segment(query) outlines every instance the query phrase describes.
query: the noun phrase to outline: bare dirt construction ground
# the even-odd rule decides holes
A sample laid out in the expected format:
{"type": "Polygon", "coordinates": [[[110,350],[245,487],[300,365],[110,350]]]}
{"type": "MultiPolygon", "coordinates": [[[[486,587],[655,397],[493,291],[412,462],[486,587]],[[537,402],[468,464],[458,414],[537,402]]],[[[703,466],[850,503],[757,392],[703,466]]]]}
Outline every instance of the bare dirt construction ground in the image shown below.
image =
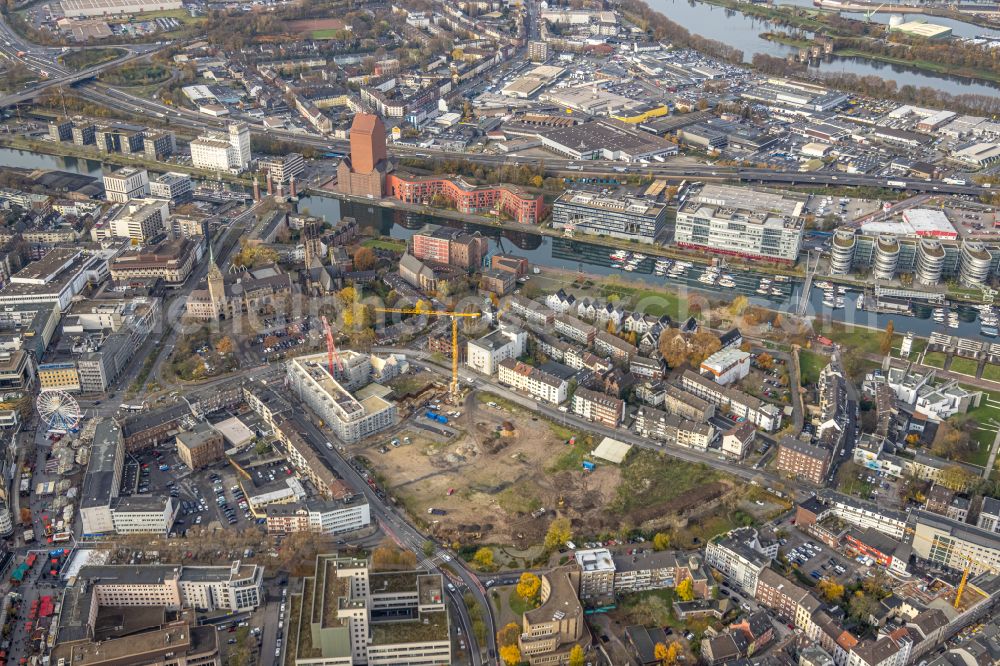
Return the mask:
{"type": "Polygon", "coordinates": [[[427,420],[420,415],[411,418],[406,426],[391,436],[401,442],[397,448],[382,440],[351,449],[368,460],[389,493],[436,536],[449,541],[482,541],[526,547],[541,541],[561,497],[569,515],[588,515],[611,500],[618,484],[619,471],[610,465],[599,466],[593,473],[583,473],[580,463],[584,453],[594,447],[580,438],[580,446],[572,447],[564,443],[576,434],[520,409],[513,411],[502,406],[490,407],[471,396],[465,403],[461,417],[448,423],[455,435],[449,438],[418,426],[427,420]],[[446,511],[445,515],[429,515],[430,508],[446,511]]]}
{"type": "Polygon", "coordinates": [[[730,477],[702,465],[687,463],[654,451],[634,449],[620,467],[597,459],[594,472],[583,471],[581,464],[597,445],[590,437],[539,417],[488,394],[474,394],[465,400],[459,419],[450,418],[448,426],[431,425],[420,410],[391,435],[351,447],[351,453],[366,459],[389,494],[436,537],[446,542],[487,543],[525,548],[540,543],[554,515],[570,517],[576,538],[619,534],[623,528],[642,528],[648,531],[697,529],[698,537],[705,538],[704,530],[726,529],[732,525],[728,515],[722,521],[715,518],[735,508],[747,488],[730,477]],[[444,515],[430,514],[431,509],[444,511],[444,515]],[[433,430],[452,431],[451,437],[433,430]]]}

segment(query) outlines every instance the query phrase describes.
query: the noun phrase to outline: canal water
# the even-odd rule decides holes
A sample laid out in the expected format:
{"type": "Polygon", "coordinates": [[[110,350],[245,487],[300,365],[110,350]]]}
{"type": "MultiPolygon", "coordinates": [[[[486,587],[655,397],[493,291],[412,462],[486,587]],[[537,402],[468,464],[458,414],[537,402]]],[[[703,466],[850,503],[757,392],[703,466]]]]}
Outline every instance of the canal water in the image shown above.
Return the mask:
{"type": "MultiPolygon", "coordinates": [[[[337,199],[331,196],[302,197],[298,209],[334,222],[343,216],[354,217],[362,225],[376,230],[383,236],[404,240],[429,226],[451,226],[477,230],[490,239],[491,252],[510,252],[524,257],[534,264],[598,275],[620,274],[623,280],[645,284],[651,287],[721,298],[732,297],[734,293],[745,295],[750,302],[783,312],[794,313],[803,285],[798,281],[774,285],[780,293],[764,295],[757,294],[759,275],[728,270],[736,283],[735,289],[709,285],[697,281],[705,269],[697,265],[678,279],[654,275],[654,260],[650,258],[641,261],[634,272],[626,272],[613,266],[608,248],[599,244],[564,238],[554,238],[526,231],[518,232],[451,220],[446,218],[337,199]]],[[[858,292],[846,293],[844,309],[832,310],[822,305],[822,291],[814,288],[809,297],[808,315],[882,330],[891,319],[897,332],[911,331],[924,337],[935,331],[971,338],[981,337],[975,309],[959,308],[960,323],[958,329],[950,329],[934,322],[930,308],[922,309],[916,316],[882,315],[855,309],[858,292]]],[[[55,169],[95,176],[101,175],[100,161],[67,158],[0,148],[0,166],[55,169]]]]}
{"type": "MultiPolygon", "coordinates": [[[[383,236],[405,241],[421,230],[442,226],[478,231],[490,239],[490,253],[513,253],[528,259],[532,264],[596,275],[620,275],[623,281],[676,292],[726,299],[738,294],[746,296],[751,303],[786,313],[794,313],[804,287],[800,280],[772,284],[781,293],[764,295],[757,294],[761,275],[727,269],[737,285],[733,288],[706,285],[698,280],[705,269],[697,264],[678,279],[654,274],[655,259],[650,257],[640,262],[634,271],[628,272],[614,266],[607,246],[585,241],[545,236],[529,232],[520,232],[383,207],[326,196],[303,197],[299,204],[299,211],[324,217],[330,222],[353,216],[361,226],[376,230],[383,236]]],[[[977,310],[964,306],[958,308],[959,328],[952,329],[933,321],[931,308],[917,308],[913,316],[878,314],[855,308],[859,291],[847,291],[844,308],[833,310],[823,305],[823,291],[813,288],[809,297],[808,316],[883,330],[891,319],[897,332],[913,331],[917,335],[926,337],[935,331],[970,338],[981,338],[977,310]]],[[[640,245],[633,252],[643,252],[640,245]]]]}
{"type": "MultiPolygon", "coordinates": [[[[645,0],[649,6],[695,34],[718,41],[743,51],[745,61],[749,62],[756,52],[783,58],[790,54],[798,54],[798,48],[766,40],[759,34],[770,31],[793,31],[790,27],[777,26],[769,22],[721,7],[692,0],[645,0]]],[[[899,85],[929,86],[951,94],[968,94],[997,95],[1000,85],[918,70],[912,67],[878,62],[860,58],[835,58],[812,65],[822,72],[877,76],[894,81],[899,85]]],[[[962,26],[963,36],[998,33],[953,20],[952,23],[962,26]]],[[[947,19],[926,18],[944,24],[947,19]]]]}
{"type": "Polygon", "coordinates": [[[93,176],[101,176],[101,162],[96,160],[83,159],[72,157],[64,157],[0,147],[0,167],[16,167],[28,169],[47,169],[58,170],[93,176]]]}

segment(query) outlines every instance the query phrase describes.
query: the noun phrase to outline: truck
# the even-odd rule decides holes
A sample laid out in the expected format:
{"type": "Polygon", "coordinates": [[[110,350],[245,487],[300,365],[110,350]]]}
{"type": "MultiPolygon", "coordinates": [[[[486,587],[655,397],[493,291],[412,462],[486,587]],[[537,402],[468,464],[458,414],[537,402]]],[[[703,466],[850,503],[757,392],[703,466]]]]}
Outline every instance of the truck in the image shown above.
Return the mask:
{"type": "Polygon", "coordinates": [[[447,514],[446,510],[436,508],[428,508],[427,513],[431,515],[443,516],[447,514]]]}
{"type": "Polygon", "coordinates": [[[596,464],[591,461],[586,461],[586,460],[582,462],[582,468],[586,471],[594,471],[596,468],[596,464]]]}
{"type": "Polygon", "coordinates": [[[944,183],[954,185],[963,185],[963,186],[968,184],[965,179],[953,178],[945,178],[943,181],[944,183]]]}
{"type": "Polygon", "coordinates": [[[902,188],[906,188],[908,184],[904,181],[892,180],[887,180],[886,182],[887,186],[891,187],[902,188]]]}

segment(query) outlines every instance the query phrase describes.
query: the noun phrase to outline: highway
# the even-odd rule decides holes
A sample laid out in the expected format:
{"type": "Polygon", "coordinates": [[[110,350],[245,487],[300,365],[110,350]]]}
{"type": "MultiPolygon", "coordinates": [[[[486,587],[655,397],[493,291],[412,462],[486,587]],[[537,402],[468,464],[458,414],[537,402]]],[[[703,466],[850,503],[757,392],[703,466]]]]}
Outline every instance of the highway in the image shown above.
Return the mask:
{"type": "MultiPolygon", "coordinates": [[[[871,187],[930,193],[978,196],[990,191],[975,184],[963,185],[913,179],[897,180],[891,177],[827,172],[794,172],[756,168],[721,167],[709,164],[699,165],[652,162],[647,164],[600,160],[575,160],[554,157],[545,159],[546,172],[567,177],[601,176],[614,177],[630,173],[670,179],[737,181],[749,184],[819,185],[849,187],[871,187]]],[[[211,118],[191,110],[181,109],[130,95],[114,89],[86,82],[75,88],[81,96],[127,114],[146,113],[197,132],[212,129],[221,129],[227,121],[211,118]]],[[[418,157],[430,160],[460,159],[487,166],[534,164],[538,160],[499,155],[470,154],[459,151],[443,151],[399,145],[390,145],[391,152],[399,158],[418,157]]],[[[255,122],[247,121],[252,133],[296,143],[325,151],[347,151],[350,142],[308,133],[266,129],[255,122]]]]}
{"type": "Polygon", "coordinates": [[[69,85],[91,78],[105,70],[150,55],[171,45],[149,44],[103,45],[100,48],[118,48],[125,51],[124,55],[114,60],[99,64],[74,73],[59,63],[58,58],[63,52],[62,48],[39,45],[27,42],[21,36],[0,16],[0,55],[12,61],[19,61],[44,79],[29,85],[23,90],[0,97],[0,109],[34,99],[40,93],[54,86],[69,85]]]}
{"type": "MultiPolygon", "coordinates": [[[[883,176],[821,172],[793,172],[768,169],[663,163],[625,163],[607,160],[574,160],[554,157],[545,159],[546,172],[567,177],[602,176],[631,173],[678,180],[722,180],[764,184],[849,186],[886,188],[919,192],[980,196],[989,190],[973,184],[961,185],[928,180],[896,180],[883,176]]],[[[87,81],[105,69],[147,56],[166,46],[144,44],[119,46],[128,52],[122,58],[75,73],[69,72],[56,61],[62,49],[27,43],[0,17],[0,36],[4,41],[0,54],[16,60],[18,51],[26,52],[23,61],[35,71],[47,71],[50,77],[23,90],[0,98],[0,108],[31,100],[41,92],[56,85],[74,85],[82,97],[124,113],[149,115],[195,132],[222,128],[226,121],[212,118],[191,110],[166,105],[156,101],[130,95],[109,87],[87,81]]],[[[499,155],[470,154],[459,151],[440,151],[394,144],[391,151],[398,157],[420,157],[426,159],[462,159],[475,163],[493,166],[506,164],[535,163],[536,160],[499,155]]],[[[234,118],[246,121],[254,133],[301,144],[325,151],[345,151],[350,142],[311,133],[266,129],[255,120],[236,114],[234,118]]],[[[528,3],[527,28],[529,36],[537,34],[537,7],[528,3]]]]}

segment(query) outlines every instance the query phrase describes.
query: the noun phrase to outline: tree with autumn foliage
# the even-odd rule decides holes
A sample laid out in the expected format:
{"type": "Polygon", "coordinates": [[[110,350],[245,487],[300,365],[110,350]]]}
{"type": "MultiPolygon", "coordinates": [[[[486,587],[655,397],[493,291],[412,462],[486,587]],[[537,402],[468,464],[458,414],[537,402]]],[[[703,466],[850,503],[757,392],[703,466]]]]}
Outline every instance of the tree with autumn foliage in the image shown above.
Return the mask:
{"type": "Polygon", "coordinates": [[[584,666],[585,658],[583,650],[580,645],[575,645],[570,652],[568,659],[568,666],[584,666]]]}
{"type": "Polygon", "coordinates": [[[685,578],[676,586],[676,594],[681,601],[692,601],[694,598],[693,582],[691,578],[685,578]]]}
{"type": "Polygon", "coordinates": [[[480,569],[487,570],[492,569],[494,565],[494,557],[492,549],[484,546],[478,549],[473,557],[473,560],[480,569]]]}
{"type": "Polygon", "coordinates": [[[505,666],[518,666],[521,662],[522,659],[520,650],[517,644],[500,647],[499,650],[499,655],[505,666]]]}
{"type": "Polygon", "coordinates": [[[683,649],[681,645],[678,641],[673,641],[668,645],[661,643],[657,643],[654,647],[654,657],[661,666],[672,666],[677,663],[683,649]]]}
{"type": "Polygon", "coordinates": [[[762,352],[757,356],[756,361],[757,366],[762,370],[768,371],[774,367],[774,360],[772,356],[767,352],[762,352]]]}
{"type": "Polygon", "coordinates": [[[824,577],[818,582],[817,587],[825,601],[832,603],[836,603],[842,600],[845,590],[844,586],[838,583],[834,580],[828,577],[824,577]]]}
{"type": "Polygon", "coordinates": [[[216,342],[215,347],[216,351],[221,354],[230,354],[236,349],[232,339],[228,336],[224,336],[216,342]]]}
{"type": "Polygon", "coordinates": [[[497,642],[499,646],[516,645],[521,629],[519,625],[515,623],[509,623],[497,631],[497,642]]]}
{"type": "Polygon", "coordinates": [[[366,271],[374,269],[377,262],[377,258],[373,250],[367,247],[360,247],[355,252],[353,258],[353,266],[356,271],[366,271]]]}
{"type": "Polygon", "coordinates": [[[530,572],[524,572],[520,577],[516,587],[516,594],[526,602],[534,600],[540,590],[541,583],[540,579],[537,575],[530,572]]]}
{"type": "Polygon", "coordinates": [[[689,362],[691,366],[697,368],[707,358],[721,349],[721,341],[719,337],[710,331],[706,330],[697,330],[691,337],[689,345],[689,362]]]}

